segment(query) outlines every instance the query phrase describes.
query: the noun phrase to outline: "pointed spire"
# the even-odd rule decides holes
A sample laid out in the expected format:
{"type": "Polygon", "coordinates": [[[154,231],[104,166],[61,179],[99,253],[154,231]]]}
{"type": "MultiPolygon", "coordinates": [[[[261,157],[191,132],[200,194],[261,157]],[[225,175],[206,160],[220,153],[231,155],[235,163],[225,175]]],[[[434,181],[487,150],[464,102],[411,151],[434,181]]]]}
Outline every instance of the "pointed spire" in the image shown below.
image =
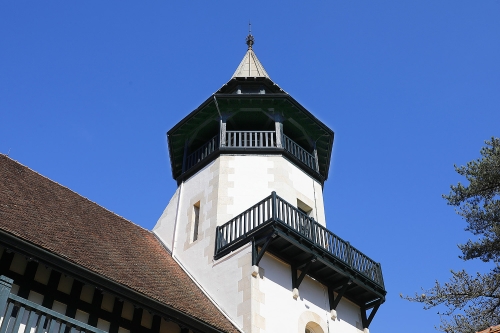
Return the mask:
{"type": "Polygon", "coordinates": [[[248,49],[243,59],[233,75],[232,78],[239,77],[263,77],[270,78],[269,76],[253,51],[254,38],[251,32],[251,24],[249,24],[249,34],[246,38],[246,42],[248,49]]]}

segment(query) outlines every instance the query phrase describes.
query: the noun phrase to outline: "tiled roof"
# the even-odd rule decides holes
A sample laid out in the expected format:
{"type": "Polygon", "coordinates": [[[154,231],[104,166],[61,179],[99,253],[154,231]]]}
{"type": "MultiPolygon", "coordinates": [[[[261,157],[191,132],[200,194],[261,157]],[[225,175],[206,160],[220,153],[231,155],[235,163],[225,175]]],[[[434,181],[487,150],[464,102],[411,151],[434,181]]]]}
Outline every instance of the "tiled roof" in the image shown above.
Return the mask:
{"type": "Polygon", "coordinates": [[[116,283],[127,287],[169,307],[205,322],[225,332],[239,332],[195,284],[173,259],[156,238],[153,233],[113,213],[91,201],[37,173],[0,153],[0,229],[18,238],[33,244],[110,280],[116,283]]]}
{"type": "Polygon", "coordinates": [[[498,326],[494,326],[482,331],[476,333],[500,333],[500,325],[496,325],[498,326]]]}

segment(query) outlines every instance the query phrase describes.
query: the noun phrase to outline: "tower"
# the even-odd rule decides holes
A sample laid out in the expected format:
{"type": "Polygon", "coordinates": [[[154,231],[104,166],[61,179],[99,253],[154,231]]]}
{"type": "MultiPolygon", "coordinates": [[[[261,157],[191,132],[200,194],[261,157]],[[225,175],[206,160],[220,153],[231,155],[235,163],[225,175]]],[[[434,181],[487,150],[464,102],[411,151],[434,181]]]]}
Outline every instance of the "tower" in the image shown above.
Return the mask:
{"type": "Polygon", "coordinates": [[[326,228],[322,187],[328,176],[334,133],[275,83],[271,79],[253,51],[254,37],[249,33],[246,54],[230,80],[167,133],[172,174],[179,186],[153,230],[175,259],[234,324],[245,332],[358,332],[367,330],[386,294],[380,265],[326,228]]]}

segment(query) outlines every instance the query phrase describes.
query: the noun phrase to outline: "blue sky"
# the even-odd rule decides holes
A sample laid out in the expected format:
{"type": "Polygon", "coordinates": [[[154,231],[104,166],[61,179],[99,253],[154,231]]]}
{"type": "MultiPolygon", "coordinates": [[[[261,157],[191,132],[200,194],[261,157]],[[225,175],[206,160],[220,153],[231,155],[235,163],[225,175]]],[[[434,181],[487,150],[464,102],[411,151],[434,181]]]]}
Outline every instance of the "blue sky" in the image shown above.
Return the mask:
{"type": "Polygon", "coordinates": [[[251,20],[256,43],[253,48],[272,79],[336,132],[330,176],[324,190],[328,228],[382,264],[388,297],[371,325],[372,333],[408,332],[432,332],[439,322],[438,309],[422,310],[422,306],[399,299],[399,293],[408,294],[448,279],[450,269],[487,270],[485,263],[460,261],[457,245],[473,236],[464,231],[465,224],[440,196],[460,179],[452,168],[478,157],[485,140],[500,135],[500,1],[429,1],[205,2],[127,1],[0,1],[0,152],[134,222],[151,230],[177,186],[171,178],[165,132],[230,79],[246,50],[247,22],[251,20]]]}

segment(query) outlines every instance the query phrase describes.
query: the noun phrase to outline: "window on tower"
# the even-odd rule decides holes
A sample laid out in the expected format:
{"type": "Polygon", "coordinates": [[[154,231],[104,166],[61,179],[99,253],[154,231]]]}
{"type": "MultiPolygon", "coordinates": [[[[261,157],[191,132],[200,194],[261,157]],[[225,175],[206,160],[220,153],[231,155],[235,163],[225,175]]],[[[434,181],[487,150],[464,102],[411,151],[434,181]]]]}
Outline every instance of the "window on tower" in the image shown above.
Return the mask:
{"type": "Polygon", "coordinates": [[[199,225],[200,206],[200,202],[198,201],[197,203],[193,205],[193,226],[192,230],[193,230],[192,236],[192,240],[193,242],[197,240],[198,239],[199,225]]]}
{"type": "Polygon", "coordinates": [[[312,208],[310,207],[302,201],[298,199],[297,200],[297,207],[299,211],[308,216],[310,216],[312,211],[312,208]]]}
{"type": "Polygon", "coordinates": [[[314,322],[310,322],[306,325],[305,332],[306,333],[324,333],[324,331],[321,327],[321,326],[314,322]]]}

